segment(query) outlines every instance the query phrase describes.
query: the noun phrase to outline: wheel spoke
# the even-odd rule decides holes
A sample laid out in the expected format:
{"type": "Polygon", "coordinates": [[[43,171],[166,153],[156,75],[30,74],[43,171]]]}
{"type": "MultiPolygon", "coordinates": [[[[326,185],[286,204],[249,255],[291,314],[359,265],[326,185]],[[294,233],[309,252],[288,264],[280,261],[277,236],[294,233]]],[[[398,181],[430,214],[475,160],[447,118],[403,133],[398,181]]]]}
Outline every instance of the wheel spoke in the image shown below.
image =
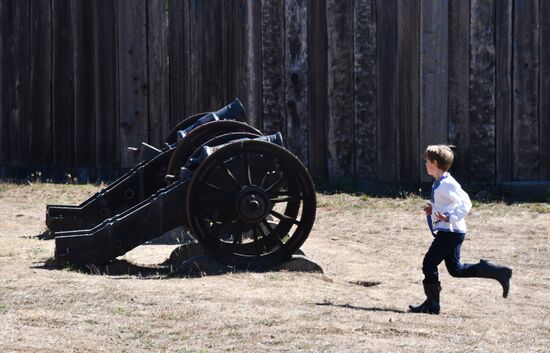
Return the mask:
{"type": "Polygon", "coordinates": [[[242,244],[243,237],[242,235],[244,226],[242,222],[239,222],[239,225],[237,231],[234,235],[233,242],[233,247],[234,249],[237,244],[242,244]]]}
{"type": "Polygon", "coordinates": [[[271,225],[265,218],[262,222],[263,225],[269,230],[269,234],[266,236],[274,236],[280,246],[284,246],[285,245],[279,235],[271,225]]]}
{"type": "Polygon", "coordinates": [[[244,172],[247,179],[247,185],[251,185],[252,183],[251,172],[249,160],[248,156],[248,152],[245,147],[243,149],[242,153],[241,153],[244,166],[244,172]]]}
{"type": "Polygon", "coordinates": [[[265,182],[266,179],[270,171],[270,166],[273,160],[273,156],[268,156],[267,159],[267,161],[265,165],[265,171],[259,175],[263,174],[259,185],[262,187],[264,186],[265,182]]]}
{"type": "Polygon", "coordinates": [[[263,219],[262,222],[263,225],[268,229],[270,233],[274,231],[274,229],[271,225],[267,220],[268,219],[263,219]]]}
{"type": "Polygon", "coordinates": [[[298,195],[299,196],[303,196],[302,194],[298,193],[293,193],[287,190],[282,190],[272,195],[273,198],[280,196],[294,196],[298,195]]]}
{"type": "Polygon", "coordinates": [[[233,194],[223,189],[216,185],[209,182],[204,182],[203,184],[207,187],[211,189],[229,196],[233,196],[233,194]]]}
{"type": "MultiPolygon", "coordinates": [[[[229,227],[237,221],[236,215],[233,213],[229,213],[224,220],[221,227],[219,227],[209,234],[212,238],[217,239],[219,239],[219,236],[223,234],[229,227]]],[[[216,228],[214,226],[210,228],[212,229],[216,228]]]]}
{"type": "MultiPolygon", "coordinates": [[[[294,201],[300,201],[304,199],[303,196],[289,196],[285,197],[278,197],[272,198],[270,199],[272,203],[278,203],[294,201]]],[[[276,195],[279,196],[283,196],[281,195],[276,195]]]]}
{"type": "Polygon", "coordinates": [[[269,213],[274,216],[282,220],[290,221],[296,225],[299,225],[300,223],[300,222],[293,218],[279,213],[273,210],[272,209],[269,213]]]}
{"type": "Polygon", "coordinates": [[[264,244],[265,238],[266,237],[262,237],[261,240],[261,245],[260,243],[260,239],[258,236],[257,226],[254,226],[253,230],[252,230],[254,242],[254,246],[255,250],[257,256],[260,256],[263,251],[262,248],[265,248],[264,244]]]}
{"type": "Polygon", "coordinates": [[[221,162],[220,165],[222,169],[229,178],[232,183],[237,187],[237,190],[240,190],[241,186],[241,185],[235,176],[228,168],[225,164],[225,163],[221,162]]]}
{"type": "Polygon", "coordinates": [[[234,209],[231,207],[226,207],[224,208],[218,208],[206,209],[202,209],[197,213],[198,215],[199,216],[204,218],[211,215],[216,212],[222,213],[224,212],[231,211],[234,209]]]}
{"type": "Polygon", "coordinates": [[[283,174],[282,176],[269,186],[266,189],[265,187],[265,191],[269,193],[282,183],[282,182],[286,180],[286,176],[283,174]]]}

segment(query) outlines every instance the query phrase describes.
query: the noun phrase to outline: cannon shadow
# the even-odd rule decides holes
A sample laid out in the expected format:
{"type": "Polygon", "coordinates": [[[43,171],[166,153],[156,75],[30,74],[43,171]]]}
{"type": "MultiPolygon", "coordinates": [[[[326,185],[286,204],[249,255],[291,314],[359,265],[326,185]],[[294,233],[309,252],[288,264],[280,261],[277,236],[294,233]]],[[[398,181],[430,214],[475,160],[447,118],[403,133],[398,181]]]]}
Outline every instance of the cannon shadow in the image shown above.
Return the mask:
{"type": "Polygon", "coordinates": [[[37,263],[30,268],[57,271],[72,271],[88,275],[111,276],[123,279],[127,276],[137,277],[143,279],[176,278],[198,278],[208,276],[217,276],[229,273],[262,272],[272,272],[268,269],[255,270],[251,269],[240,269],[223,264],[206,255],[200,255],[188,259],[180,263],[165,263],[158,265],[152,265],[148,266],[135,264],[123,259],[116,259],[102,265],[86,264],[88,265],[77,265],[66,263],[61,263],[54,258],[49,259],[43,263],[37,263]]]}
{"type": "MultiPolygon", "coordinates": [[[[206,253],[200,243],[184,243],[172,251],[168,259],[161,263],[146,265],[133,263],[123,258],[118,258],[101,265],[93,264],[78,265],[60,261],[53,257],[42,263],[35,263],[34,269],[59,270],[68,270],[90,275],[98,275],[119,277],[134,276],[144,279],[173,278],[193,278],[223,275],[229,273],[238,273],[255,272],[259,273],[284,271],[301,272],[322,272],[322,268],[307,258],[303,252],[298,249],[293,256],[287,261],[271,267],[240,268],[219,262],[215,257],[206,253]]],[[[165,244],[175,244],[172,240],[165,242],[165,244]]],[[[364,283],[354,283],[364,286],[364,283]]]]}
{"type": "Polygon", "coordinates": [[[143,278],[150,278],[169,277],[171,269],[169,267],[153,266],[146,266],[134,264],[122,259],[117,259],[102,265],[94,265],[90,264],[84,265],[77,265],[60,263],[55,258],[51,258],[44,262],[31,267],[34,269],[40,269],[58,271],[64,270],[77,272],[90,275],[117,276],[137,276],[143,278]]]}

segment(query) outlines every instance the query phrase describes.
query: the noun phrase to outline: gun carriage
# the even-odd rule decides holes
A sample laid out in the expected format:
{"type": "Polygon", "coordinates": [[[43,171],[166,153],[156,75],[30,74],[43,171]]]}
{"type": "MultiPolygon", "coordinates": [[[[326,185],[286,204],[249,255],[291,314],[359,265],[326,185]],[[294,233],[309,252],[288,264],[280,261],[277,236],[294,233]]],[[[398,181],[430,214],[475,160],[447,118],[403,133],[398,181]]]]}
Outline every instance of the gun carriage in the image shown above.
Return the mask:
{"type": "Polygon", "coordinates": [[[114,182],[79,205],[47,205],[46,224],[55,238],[57,260],[77,264],[103,264],[150,240],[183,225],[192,237],[201,243],[207,252],[225,264],[242,268],[265,268],[288,259],[306,240],[314,223],[316,207],[315,189],[311,178],[303,164],[284,147],[281,133],[265,136],[257,129],[244,123],[245,111],[238,99],[219,111],[194,115],[180,122],[167,136],[161,149],[145,143],[136,152],[140,152],[140,162],[114,182]]]}

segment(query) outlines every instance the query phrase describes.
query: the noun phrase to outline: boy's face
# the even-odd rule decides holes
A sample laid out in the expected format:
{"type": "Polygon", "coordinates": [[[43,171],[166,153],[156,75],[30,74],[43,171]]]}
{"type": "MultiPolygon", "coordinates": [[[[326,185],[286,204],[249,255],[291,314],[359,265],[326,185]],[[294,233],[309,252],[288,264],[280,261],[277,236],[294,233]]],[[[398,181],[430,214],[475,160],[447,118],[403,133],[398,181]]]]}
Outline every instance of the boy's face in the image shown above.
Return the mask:
{"type": "Polygon", "coordinates": [[[436,160],[432,161],[427,158],[425,159],[425,163],[427,174],[433,177],[437,177],[441,174],[441,170],[439,170],[436,160]]]}

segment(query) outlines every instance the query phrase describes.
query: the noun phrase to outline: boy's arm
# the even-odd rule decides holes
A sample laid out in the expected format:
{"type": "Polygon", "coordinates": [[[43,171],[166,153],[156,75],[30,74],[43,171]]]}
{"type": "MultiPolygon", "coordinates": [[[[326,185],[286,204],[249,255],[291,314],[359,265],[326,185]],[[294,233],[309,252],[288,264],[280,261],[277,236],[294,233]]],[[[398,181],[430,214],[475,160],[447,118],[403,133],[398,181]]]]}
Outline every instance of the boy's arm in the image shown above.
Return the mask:
{"type": "Polygon", "coordinates": [[[471,209],[472,205],[471,201],[467,193],[459,187],[453,184],[448,184],[448,187],[446,191],[447,196],[455,202],[456,206],[454,209],[449,211],[445,213],[448,218],[448,222],[457,222],[464,218],[468,214],[471,209]]]}

